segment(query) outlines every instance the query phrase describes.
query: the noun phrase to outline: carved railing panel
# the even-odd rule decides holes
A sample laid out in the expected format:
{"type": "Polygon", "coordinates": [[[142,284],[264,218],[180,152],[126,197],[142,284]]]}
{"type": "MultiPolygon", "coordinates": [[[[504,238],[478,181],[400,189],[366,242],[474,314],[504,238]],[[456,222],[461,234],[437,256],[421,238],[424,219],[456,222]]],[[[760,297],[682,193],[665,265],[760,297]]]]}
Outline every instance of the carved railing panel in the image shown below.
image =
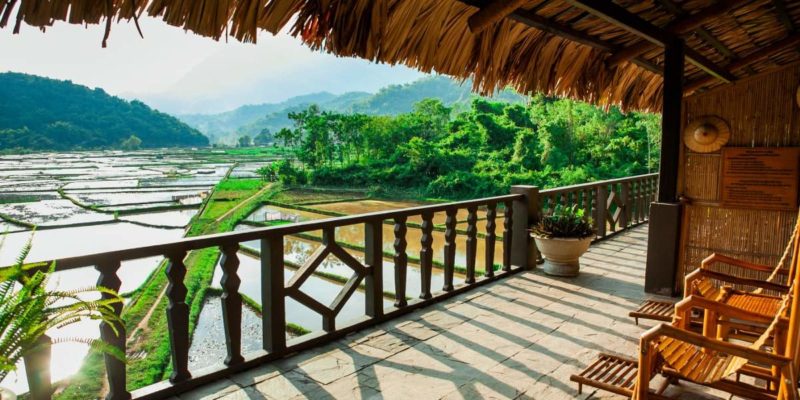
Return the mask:
{"type": "MultiPolygon", "coordinates": [[[[162,244],[55,260],[57,270],[93,267],[100,271],[99,284],[114,289],[121,286],[116,272],[121,262],[158,256],[167,258],[167,316],[172,364],[169,380],[129,393],[126,389],[125,365],[112,358],[106,358],[108,397],[115,399],[169,397],[230,374],[339,337],[347,333],[403,314],[521,270],[528,267],[528,241],[524,240],[529,224],[536,221],[539,212],[550,210],[558,204],[577,204],[596,217],[599,238],[647,220],[648,204],[655,198],[656,174],[541,191],[531,187],[517,187],[509,195],[313,221],[185,239],[162,244]],[[188,356],[190,340],[185,258],[190,252],[213,247],[220,249],[223,323],[228,356],[217,366],[199,371],[189,371],[188,356]],[[242,297],[239,293],[239,247],[242,242],[260,240],[260,274],[262,318],[262,351],[252,354],[242,354],[242,297]],[[328,257],[334,257],[352,270],[352,274],[332,301],[324,304],[303,291],[303,285],[328,257]],[[321,244],[285,284],[284,237],[305,234],[322,230],[321,244]],[[322,332],[286,340],[286,298],[293,299],[319,314],[322,321],[322,332]],[[336,228],[364,225],[364,262],[360,261],[335,240],[336,228]],[[365,297],[364,318],[337,325],[336,317],[358,288],[363,287],[365,297]],[[412,225],[421,232],[419,254],[408,254],[408,233],[411,218],[422,220],[421,225],[412,225]],[[407,288],[409,256],[419,257],[421,283],[419,288],[407,288]],[[387,289],[394,301],[392,306],[384,305],[384,261],[393,263],[394,287],[387,289]],[[440,292],[430,287],[433,267],[443,269],[444,285],[440,292]],[[465,243],[464,266],[455,266],[456,243],[465,243]],[[500,271],[494,271],[496,241],[502,241],[502,263],[500,271]],[[484,260],[477,261],[477,246],[480,239],[485,240],[484,260]],[[434,247],[434,231],[444,231],[444,242],[434,247]],[[466,215],[466,230],[458,229],[457,215],[466,215]],[[485,211],[485,229],[478,229],[478,212],[485,211]],[[434,215],[446,216],[443,226],[434,225],[434,215]],[[457,268],[463,268],[464,281],[453,279],[457,268]],[[384,238],[385,223],[393,224],[392,234],[384,238]],[[444,255],[442,264],[434,264],[433,253],[444,255]],[[384,251],[384,241],[393,242],[388,253],[384,251]],[[409,295],[409,290],[420,293],[418,297],[409,295]],[[498,224],[502,230],[498,238],[498,224]]],[[[32,397],[50,393],[49,377],[39,378],[31,376],[32,397]]],[[[124,337],[114,337],[108,326],[101,325],[101,338],[123,350],[127,349],[124,337]]],[[[30,354],[24,361],[34,369],[44,370],[49,355],[30,354]]]]}

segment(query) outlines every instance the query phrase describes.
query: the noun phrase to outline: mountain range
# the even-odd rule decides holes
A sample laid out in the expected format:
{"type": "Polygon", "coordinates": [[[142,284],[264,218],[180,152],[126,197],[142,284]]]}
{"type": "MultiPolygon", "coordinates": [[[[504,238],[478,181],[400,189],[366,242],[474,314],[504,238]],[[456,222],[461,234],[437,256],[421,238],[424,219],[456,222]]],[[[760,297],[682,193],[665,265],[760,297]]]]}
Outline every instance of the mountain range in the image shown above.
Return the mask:
{"type": "Polygon", "coordinates": [[[0,73],[0,151],[29,150],[61,150],[127,148],[144,148],[206,146],[210,143],[206,136],[171,116],[153,109],[140,101],[127,101],[110,95],[98,88],[93,89],[70,82],[19,73],[0,73]]]}
{"type": "MultiPolygon", "coordinates": [[[[177,115],[179,119],[207,135],[213,143],[234,144],[237,138],[243,135],[255,136],[264,129],[275,132],[285,127],[291,127],[292,123],[287,114],[305,109],[312,104],[318,105],[322,110],[344,113],[361,113],[371,115],[395,115],[411,111],[415,103],[427,98],[437,98],[445,104],[458,110],[466,108],[476,95],[471,92],[471,82],[460,83],[443,76],[431,76],[406,84],[390,85],[380,89],[377,93],[357,92],[348,92],[338,95],[327,92],[320,92],[294,97],[279,103],[268,103],[243,106],[230,111],[214,114],[193,114],[177,115]]],[[[511,90],[502,90],[492,98],[497,101],[514,102],[525,102],[525,97],[511,90]]]]}

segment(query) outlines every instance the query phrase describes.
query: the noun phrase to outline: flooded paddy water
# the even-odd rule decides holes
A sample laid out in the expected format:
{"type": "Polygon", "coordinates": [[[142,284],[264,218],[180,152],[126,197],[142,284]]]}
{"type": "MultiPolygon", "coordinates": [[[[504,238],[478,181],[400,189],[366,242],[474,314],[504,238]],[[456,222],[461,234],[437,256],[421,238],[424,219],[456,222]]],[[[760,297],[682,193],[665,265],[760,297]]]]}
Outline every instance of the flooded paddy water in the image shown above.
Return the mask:
{"type": "MultiPolygon", "coordinates": [[[[227,160],[215,163],[195,156],[192,151],[165,155],[155,151],[97,152],[0,156],[0,230],[6,232],[4,245],[0,249],[0,265],[11,265],[27,241],[31,239],[32,249],[27,261],[34,262],[160,243],[181,238],[200,204],[212,187],[230,172],[233,177],[254,177],[265,162],[227,160]],[[34,234],[31,225],[38,226],[34,234]]],[[[325,213],[357,214],[419,206],[420,202],[364,199],[363,193],[297,190],[281,193],[280,201],[289,206],[264,205],[252,213],[235,230],[255,229],[254,224],[272,221],[299,222],[333,217],[325,213]],[[295,209],[293,205],[302,205],[304,210],[295,209]]],[[[226,355],[219,298],[212,295],[206,299],[198,320],[190,351],[191,368],[200,368],[220,361],[226,355]]],[[[329,255],[301,288],[305,293],[324,304],[330,304],[353,273],[349,266],[329,255]]],[[[261,302],[259,241],[242,243],[239,272],[242,282],[239,291],[257,303],[261,302]]],[[[321,244],[320,231],[285,237],[284,250],[286,266],[284,278],[287,282],[321,244]]],[[[60,343],[53,347],[52,375],[55,380],[67,378],[78,371],[88,350],[84,344],[60,343]]],[[[407,297],[415,298],[420,294],[421,276],[417,259],[420,253],[421,217],[411,217],[406,237],[408,245],[407,297]]],[[[159,257],[123,262],[118,274],[122,282],[120,293],[129,293],[139,288],[163,260],[159,257]]],[[[395,287],[393,224],[385,223],[383,229],[385,308],[393,305],[395,287]]],[[[321,316],[288,297],[286,303],[286,321],[310,331],[322,329],[321,316]]],[[[99,274],[93,268],[55,273],[50,286],[66,290],[94,284],[99,274]]],[[[334,237],[355,258],[363,263],[364,226],[359,224],[337,228],[334,237]]],[[[260,349],[261,317],[246,306],[243,310],[243,349],[244,353],[260,349]]],[[[359,288],[337,316],[337,325],[364,316],[365,293],[359,288]]],[[[97,338],[97,322],[83,321],[70,327],[49,332],[53,338],[80,337],[97,338]]],[[[435,262],[443,262],[444,232],[436,229],[432,234],[435,262]]],[[[23,372],[10,376],[1,384],[19,392],[27,390],[23,372]]],[[[466,265],[466,237],[460,233],[456,239],[456,266],[466,265]]],[[[476,267],[479,272],[484,270],[485,241],[478,237],[476,267]]],[[[433,268],[432,291],[442,290],[443,278],[441,269],[433,268]]],[[[466,230],[467,213],[463,210],[457,214],[458,229],[466,230]]],[[[478,232],[485,233],[485,210],[479,210],[478,232]]],[[[444,227],[446,217],[444,212],[434,214],[434,225],[444,227]]],[[[220,289],[221,268],[218,264],[211,286],[220,289]]],[[[497,240],[494,263],[502,263],[502,243],[497,240]]],[[[502,233],[502,214],[496,220],[498,234],[502,233]]],[[[455,282],[463,282],[464,276],[456,273],[455,282]]]]}
{"type": "MultiPolygon", "coordinates": [[[[177,240],[184,236],[184,229],[197,210],[202,198],[226,173],[234,162],[212,164],[194,158],[191,152],[153,151],[119,152],[109,151],[0,156],[0,231],[3,235],[3,244],[0,248],[0,266],[12,265],[29,239],[33,245],[26,261],[36,262],[177,240]],[[160,211],[147,211],[159,206],[160,211]]],[[[78,371],[89,347],[80,343],[58,343],[53,346],[51,372],[55,380],[66,378],[78,371]]],[[[159,256],[124,262],[118,272],[121,282],[120,293],[130,292],[140,287],[162,260],[159,256]]],[[[68,289],[84,288],[95,284],[98,274],[92,267],[54,273],[49,284],[51,288],[68,289]]],[[[97,322],[83,321],[65,328],[53,330],[47,333],[55,339],[74,337],[98,338],[97,322]]],[[[18,392],[27,391],[23,368],[0,383],[18,392]]]]}

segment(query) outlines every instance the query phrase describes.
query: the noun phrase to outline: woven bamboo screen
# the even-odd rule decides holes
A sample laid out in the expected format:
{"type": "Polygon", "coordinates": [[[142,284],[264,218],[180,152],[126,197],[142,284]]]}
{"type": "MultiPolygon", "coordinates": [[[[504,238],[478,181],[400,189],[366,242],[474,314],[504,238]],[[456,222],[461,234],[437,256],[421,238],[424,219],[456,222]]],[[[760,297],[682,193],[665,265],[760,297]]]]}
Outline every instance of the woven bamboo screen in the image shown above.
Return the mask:
{"type": "MultiPolygon", "coordinates": [[[[724,208],[719,205],[719,192],[721,161],[720,152],[704,154],[695,153],[684,147],[682,175],[683,193],[691,202],[684,210],[682,240],[681,277],[697,268],[703,258],[715,252],[766,265],[774,265],[778,262],[791,235],[797,215],[797,211],[776,211],[724,208]]],[[[797,104],[796,94],[800,81],[800,63],[776,71],[761,75],[705,93],[688,97],[684,101],[684,126],[700,116],[715,115],[722,118],[730,125],[732,135],[726,147],[775,147],[800,146],[800,111],[797,104]]],[[[765,278],[767,274],[750,274],[751,278],[765,278]]],[[[734,273],[739,272],[722,266],[721,270],[734,273]]],[[[683,279],[679,279],[678,285],[682,285],[683,279]]]]}

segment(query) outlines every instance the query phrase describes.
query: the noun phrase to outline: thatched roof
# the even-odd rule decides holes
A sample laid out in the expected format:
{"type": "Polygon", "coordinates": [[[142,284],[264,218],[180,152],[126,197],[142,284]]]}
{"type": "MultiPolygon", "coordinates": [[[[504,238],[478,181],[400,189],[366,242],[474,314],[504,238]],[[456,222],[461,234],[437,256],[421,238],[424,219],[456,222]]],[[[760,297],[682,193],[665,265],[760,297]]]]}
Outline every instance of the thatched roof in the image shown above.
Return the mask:
{"type": "Polygon", "coordinates": [[[540,92],[633,109],[658,110],[661,102],[663,48],[651,42],[653,37],[592,9],[594,3],[624,11],[661,33],[684,37],[688,46],[685,74],[688,92],[721,84],[799,60],[800,38],[794,31],[800,24],[800,2],[785,0],[643,0],[551,0],[195,0],[11,0],[0,4],[0,26],[13,26],[16,32],[22,23],[44,28],[58,21],[80,24],[107,23],[110,30],[111,20],[130,20],[143,13],[162,18],[165,22],[217,40],[228,37],[247,42],[255,42],[259,29],[277,33],[289,24],[290,32],[311,47],[337,54],[393,64],[404,64],[426,72],[434,71],[460,78],[472,78],[477,91],[487,93],[510,84],[522,93],[540,92]]]}

